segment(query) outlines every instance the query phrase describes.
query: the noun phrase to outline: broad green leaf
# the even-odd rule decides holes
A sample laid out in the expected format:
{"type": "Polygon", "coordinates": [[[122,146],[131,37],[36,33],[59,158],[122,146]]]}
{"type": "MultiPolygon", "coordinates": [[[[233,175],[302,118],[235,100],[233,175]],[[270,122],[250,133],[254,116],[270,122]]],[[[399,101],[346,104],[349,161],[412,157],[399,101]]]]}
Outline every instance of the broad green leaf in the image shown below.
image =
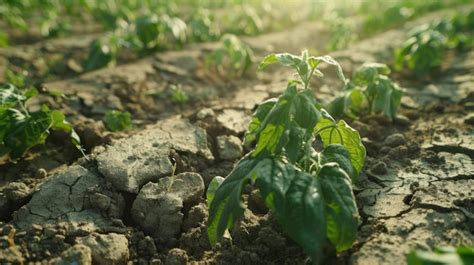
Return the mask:
{"type": "Polygon", "coordinates": [[[372,110],[376,113],[382,112],[386,116],[391,119],[395,118],[397,112],[399,108],[401,102],[401,98],[403,94],[403,91],[387,77],[382,76],[378,78],[378,82],[370,88],[376,91],[368,92],[374,94],[372,110]]]}
{"type": "Polygon", "coordinates": [[[289,53],[281,53],[279,54],[271,54],[265,57],[259,66],[259,70],[263,70],[268,66],[272,64],[278,63],[282,64],[286,66],[289,66],[295,69],[297,69],[299,65],[304,63],[301,57],[293,55],[289,53]]]}
{"type": "Polygon", "coordinates": [[[341,144],[346,148],[350,155],[353,167],[357,176],[359,174],[365,161],[366,152],[365,148],[362,143],[359,133],[348,125],[345,121],[341,120],[335,124],[334,122],[328,119],[321,119],[316,126],[317,130],[324,128],[328,126],[334,125],[334,128],[325,129],[319,132],[319,136],[320,136],[323,142],[324,146],[328,146],[330,144],[341,144]]]}
{"type": "Polygon", "coordinates": [[[323,199],[324,197],[326,225],[326,232],[327,236],[331,242],[336,248],[337,252],[341,252],[350,248],[355,240],[358,226],[359,217],[354,195],[352,191],[352,183],[350,178],[342,168],[335,163],[324,164],[318,174],[318,178],[320,185],[323,199]]]}
{"type": "Polygon", "coordinates": [[[131,114],[128,112],[123,112],[112,110],[113,111],[109,111],[105,114],[104,121],[104,122],[107,128],[108,129],[113,132],[121,131],[126,130],[131,128],[132,126],[131,114]]]}
{"type": "Polygon", "coordinates": [[[321,192],[321,188],[316,178],[306,173],[294,170],[296,171],[292,171],[291,182],[286,192],[283,205],[282,207],[276,207],[275,212],[278,220],[290,237],[300,245],[303,249],[312,259],[315,264],[321,259],[323,246],[326,244],[326,223],[324,214],[325,208],[325,204],[321,192]]]}
{"type": "Polygon", "coordinates": [[[328,104],[327,109],[327,110],[332,116],[340,118],[341,117],[346,113],[346,96],[344,95],[336,97],[328,104]]]}
{"type": "Polygon", "coordinates": [[[209,208],[210,208],[216,192],[218,188],[222,183],[225,179],[223,177],[217,176],[213,178],[208,187],[206,194],[207,203],[209,208]]]}
{"type": "Polygon", "coordinates": [[[305,150],[304,146],[312,142],[312,135],[307,129],[300,127],[295,124],[290,125],[289,137],[289,141],[285,147],[285,151],[291,163],[295,163],[300,160],[303,155],[305,150]]]}
{"type": "Polygon", "coordinates": [[[256,148],[252,156],[256,156],[260,154],[264,151],[266,151],[270,154],[279,153],[289,140],[289,128],[291,120],[290,112],[291,110],[293,100],[297,92],[295,84],[290,84],[284,94],[278,98],[277,102],[273,107],[262,124],[262,129],[258,134],[256,148]]]}
{"type": "Polygon", "coordinates": [[[42,110],[32,113],[28,116],[25,116],[18,113],[14,119],[13,124],[4,137],[4,143],[10,150],[10,157],[13,159],[18,159],[28,150],[34,146],[44,143],[49,133],[48,129],[53,125],[49,109],[43,108],[42,110]]]}
{"type": "Polygon", "coordinates": [[[275,104],[276,104],[277,100],[276,98],[273,98],[266,101],[265,101],[259,105],[253,115],[244,138],[244,143],[247,145],[257,139],[257,134],[261,131],[262,127],[262,123],[265,119],[275,104]]]}
{"type": "Polygon", "coordinates": [[[294,176],[295,169],[293,165],[281,160],[277,158],[268,158],[259,162],[255,169],[256,178],[255,183],[261,193],[264,200],[269,208],[274,209],[278,208],[276,212],[281,212],[283,211],[285,195],[291,183],[292,178],[296,177],[294,176]]]}
{"type": "Polygon", "coordinates": [[[219,239],[223,236],[225,231],[232,227],[237,220],[243,214],[245,205],[243,204],[241,196],[242,190],[245,185],[254,180],[253,171],[258,162],[256,159],[252,159],[250,154],[240,160],[239,162],[214,193],[214,196],[209,209],[208,235],[211,245],[215,245],[219,239]]]}
{"type": "Polygon", "coordinates": [[[357,178],[355,171],[354,167],[353,167],[350,154],[344,146],[339,144],[330,144],[325,146],[321,153],[321,159],[320,164],[322,165],[333,162],[337,163],[342,170],[343,170],[353,179],[357,178]]]}
{"type": "Polygon", "coordinates": [[[292,103],[294,107],[292,110],[295,122],[301,127],[306,129],[312,131],[317,122],[320,118],[320,111],[316,108],[317,102],[313,95],[311,90],[307,89],[296,95],[292,103]]]}

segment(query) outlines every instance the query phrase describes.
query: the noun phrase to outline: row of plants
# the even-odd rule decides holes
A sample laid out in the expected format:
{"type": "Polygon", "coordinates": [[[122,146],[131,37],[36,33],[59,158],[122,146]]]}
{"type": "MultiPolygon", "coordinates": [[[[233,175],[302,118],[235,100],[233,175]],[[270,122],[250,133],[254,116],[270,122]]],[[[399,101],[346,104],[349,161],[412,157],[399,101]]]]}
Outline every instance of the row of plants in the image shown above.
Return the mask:
{"type": "MultiPolygon", "coordinates": [[[[88,0],[73,1],[45,0],[38,1],[26,0],[20,0],[14,1],[8,0],[0,3],[0,23],[9,28],[26,32],[39,27],[41,34],[45,37],[56,37],[71,34],[74,30],[74,26],[87,24],[92,25],[97,24],[101,25],[103,30],[113,32],[124,23],[133,24],[139,17],[155,15],[161,16],[165,14],[171,17],[178,17],[189,25],[190,31],[190,37],[203,41],[215,40],[225,33],[230,33],[240,35],[252,35],[290,25],[305,18],[310,15],[298,16],[294,14],[302,14],[297,7],[304,4],[304,0],[289,3],[285,1],[279,1],[275,3],[278,8],[264,1],[252,1],[244,4],[240,1],[192,1],[188,0],[170,1],[111,0],[96,1],[88,0]]],[[[8,46],[8,32],[0,30],[0,45],[8,46]]]]}
{"type": "Polygon", "coordinates": [[[395,61],[394,66],[396,70],[400,71],[407,69],[419,76],[427,75],[439,69],[445,60],[445,55],[448,50],[467,50],[473,47],[474,43],[474,10],[458,13],[448,18],[444,18],[415,28],[408,33],[408,37],[403,46],[395,51],[395,61]]]}
{"type": "Polygon", "coordinates": [[[430,12],[469,3],[469,1],[465,0],[427,1],[398,0],[400,1],[364,1],[357,5],[351,10],[336,7],[334,10],[328,10],[323,17],[326,24],[331,34],[328,44],[326,48],[331,51],[345,48],[354,41],[400,25],[408,21],[430,12]]]}

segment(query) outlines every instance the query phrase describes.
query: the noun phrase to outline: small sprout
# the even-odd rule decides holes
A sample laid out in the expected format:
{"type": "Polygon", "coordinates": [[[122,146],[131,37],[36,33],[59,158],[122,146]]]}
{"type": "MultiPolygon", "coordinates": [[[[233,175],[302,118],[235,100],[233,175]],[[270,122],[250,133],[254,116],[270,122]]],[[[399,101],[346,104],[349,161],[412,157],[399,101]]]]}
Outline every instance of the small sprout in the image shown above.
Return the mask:
{"type": "Polygon", "coordinates": [[[110,111],[109,111],[105,114],[104,121],[105,125],[107,129],[113,132],[128,130],[128,129],[132,128],[132,123],[131,114],[128,112],[122,112],[114,110],[110,111]]]}
{"type": "Polygon", "coordinates": [[[171,85],[170,88],[169,95],[170,99],[173,103],[180,104],[182,105],[187,103],[190,99],[188,93],[184,90],[180,84],[176,85],[171,85]]]}

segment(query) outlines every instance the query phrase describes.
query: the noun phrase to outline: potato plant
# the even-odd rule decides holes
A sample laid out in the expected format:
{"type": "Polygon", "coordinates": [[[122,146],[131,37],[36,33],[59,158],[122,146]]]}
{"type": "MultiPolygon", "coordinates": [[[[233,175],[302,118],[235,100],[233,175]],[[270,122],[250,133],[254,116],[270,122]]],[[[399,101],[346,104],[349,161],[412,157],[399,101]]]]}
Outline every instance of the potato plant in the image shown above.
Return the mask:
{"type": "Polygon", "coordinates": [[[234,35],[226,34],[221,38],[221,46],[210,53],[205,59],[205,65],[208,70],[213,71],[223,76],[228,75],[232,77],[236,77],[244,75],[251,66],[253,62],[253,53],[250,47],[234,35]]]}
{"type": "Polygon", "coordinates": [[[288,53],[268,55],[259,66],[261,70],[271,64],[278,63],[291,67],[296,71],[301,80],[290,80],[284,93],[277,98],[270,99],[260,104],[252,118],[244,139],[247,145],[255,142],[255,148],[242,158],[226,178],[214,178],[209,187],[207,195],[209,210],[208,234],[211,244],[215,245],[243,214],[245,206],[241,196],[245,185],[254,185],[260,192],[265,202],[288,235],[301,246],[314,263],[321,263],[324,259],[323,249],[333,247],[338,253],[349,249],[356,238],[359,217],[351,182],[356,179],[362,168],[365,160],[365,150],[358,132],[342,120],[336,121],[317,102],[309,85],[313,76],[323,76],[318,68],[321,62],[336,66],[340,77],[345,81],[340,65],[329,56],[311,57],[305,50],[300,57],[288,53]],[[318,138],[323,144],[322,150],[317,150],[313,144],[318,138]]]}
{"type": "Polygon", "coordinates": [[[65,120],[65,116],[60,110],[51,110],[48,106],[43,105],[40,110],[32,112],[27,110],[26,104],[28,100],[36,96],[38,92],[34,88],[26,91],[21,91],[12,84],[7,83],[0,85],[0,156],[8,155],[11,159],[16,160],[20,158],[31,148],[45,142],[51,130],[60,130],[69,133],[71,141],[78,149],[82,151],[79,137],[74,130],[71,124],[65,120]]]}
{"type": "Polygon", "coordinates": [[[344,87],[344,94],[335,98],[328,106],[328,111],[333,115],[337,117],[347,116],[353,118],[366,114],[377,114],[381,113],[390,119],[395,118],[401,102],[401,98],[403,94],[403,90],[387,76],[391,71],[385,64],[375,63],[365,63],[354,72],[352,80],[347,82],[344,87]]]}

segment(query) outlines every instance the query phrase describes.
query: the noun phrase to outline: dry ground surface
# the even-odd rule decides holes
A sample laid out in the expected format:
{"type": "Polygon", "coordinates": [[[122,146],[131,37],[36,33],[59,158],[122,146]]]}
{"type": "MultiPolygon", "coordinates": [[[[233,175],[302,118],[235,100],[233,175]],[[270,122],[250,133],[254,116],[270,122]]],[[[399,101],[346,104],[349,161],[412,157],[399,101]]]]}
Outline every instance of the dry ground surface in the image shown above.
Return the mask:
{"type": "MultiPolygon", "coordinates": [[[[64,92],[69,98],[40,97],[31,107],[46,102],[63,110],[78,132],[87,151],[87,157],[82,157],[59,132],[47,141],[47,149],[37,148],[16,164],[6,163],[0,165],[0,263],[40,262],[47,264],[93,263],[100,264],[123,264],[129,262],[144,264],[302,264],[308,261],[301,249],[285,235],[256,192],[249,186],[243,198],[250,208],[231,232],[232,240],[225,240],[211,249],[206,232],[208,212],[204,194],[211,179],[216,176],[226,176],[244,153],[241,142],[252,112],[258,103],[283,91],[291,71],[279,68],[233,80],[211,75],[203,69],[202,60],[205,53],[214,47],[213,43],[191,45],[180,51],[163,52],[141,59],[125,58],[119,66],[78,75],[74,67],[97,32],[88,35],[40,42],[0,50],[0,74],[6,61],[29,64],[45,89],[64,92]],[[125,133],[107,133],[101,119],[108,109],[127,110],[133,114],[135,129],[125,133]],[[164,91],[170,84],[180,84],[193,95],[193,101],[185,105],[176,105],[148,93],[164,91]],[[44,58],[58,58],[61,63],[53,76],[43,77],[41,71],[44,58]]],[[[392,122],[380,116],[368,116],[350,123],[360,132],[367,150],[367,162],[354,188],[362,220],[357,240],[352,249],[328,261],[332,264],[401,264],[409,250],[415,247],[425,249],[440,245],[474,245],[474,51],[450,54],[440,72],[434,78],[421,80],[401,73],[394,77],[406,90],[398,118],[392,122]]],[[[347,76],[364,62],[391,63],[394,48],[400,45],[407,29],[449,13],[445,11],[429,15],[358,42],[346,49],[330,54],[341,63],[347,76]]],[[[307,22],[284,31],[244,39],[254,48],[259,59],[270,52],[299,52],[303,47],[313,52],[323,48],[328,35],[318,22],[307,22]]],[[[326,102],[339,92],[342,85],[331,69],[324,69],[327,79],[314,81],[315,95],[322,102],[326,102]]]]}

